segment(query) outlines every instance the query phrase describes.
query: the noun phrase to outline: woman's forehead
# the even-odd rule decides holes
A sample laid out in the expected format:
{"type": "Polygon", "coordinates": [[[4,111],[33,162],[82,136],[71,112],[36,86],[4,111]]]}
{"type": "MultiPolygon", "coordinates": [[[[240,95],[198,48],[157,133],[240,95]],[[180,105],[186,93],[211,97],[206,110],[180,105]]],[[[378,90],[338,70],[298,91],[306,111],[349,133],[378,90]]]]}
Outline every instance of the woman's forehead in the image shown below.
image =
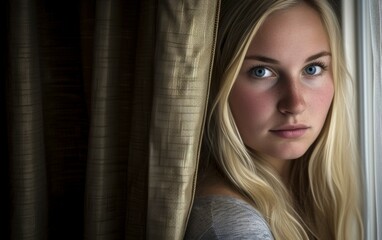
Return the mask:
{"type": "Polygon", "coordinates": [[[299,56],[304,59],[319,52],[325,51],[330,52],[330,48],[328,36],[318,12],[306,4],[299,4],[284,10],[279,10],[273,13],[266,19],[253,38],[247,53],[247,55],[263,55],[275,59],[288,61],[292,56],[297,57],[299,56]]]}

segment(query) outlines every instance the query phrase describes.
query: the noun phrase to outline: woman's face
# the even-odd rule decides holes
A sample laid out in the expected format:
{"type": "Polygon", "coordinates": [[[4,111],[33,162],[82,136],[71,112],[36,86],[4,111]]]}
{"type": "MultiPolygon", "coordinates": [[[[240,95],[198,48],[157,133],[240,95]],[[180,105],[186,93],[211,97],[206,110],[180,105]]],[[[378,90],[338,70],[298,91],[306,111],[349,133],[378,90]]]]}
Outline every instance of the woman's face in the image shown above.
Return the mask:
{"type": "Polygon", "coordinates": [[[332,101],[334,92],[331,63],[331,55],[328,37],[318,14],[306,4],[300,4],[286,10],[278,11],[269,16],[259,30],[251,43],[240,71],[229,96],[229,102],[231,110],[241,136],[247,147],[276,161],[297,158],[303,155],[319,135],[324,123],[332,101]]]}

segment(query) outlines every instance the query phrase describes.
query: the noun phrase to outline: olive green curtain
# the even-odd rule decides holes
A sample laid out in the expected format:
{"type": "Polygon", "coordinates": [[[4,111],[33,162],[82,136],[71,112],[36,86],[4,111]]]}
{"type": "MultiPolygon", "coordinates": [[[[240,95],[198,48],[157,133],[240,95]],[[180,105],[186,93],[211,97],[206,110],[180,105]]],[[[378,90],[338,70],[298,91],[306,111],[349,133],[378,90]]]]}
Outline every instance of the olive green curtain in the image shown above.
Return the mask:
{"type": "Polygon", "coordinates": [[[219,5],[218,1],[190,0],[177,1],[165,0],[100,0],[96,1],[84,0],[49,1],[45,0],[8,0],[3,6],[5,48],[4,80],[2,84],[6,121],[3,128],[2,175],[6,193],[4,238],[13,239],[182,239],[192,201],[210,78],[219,5]]]}

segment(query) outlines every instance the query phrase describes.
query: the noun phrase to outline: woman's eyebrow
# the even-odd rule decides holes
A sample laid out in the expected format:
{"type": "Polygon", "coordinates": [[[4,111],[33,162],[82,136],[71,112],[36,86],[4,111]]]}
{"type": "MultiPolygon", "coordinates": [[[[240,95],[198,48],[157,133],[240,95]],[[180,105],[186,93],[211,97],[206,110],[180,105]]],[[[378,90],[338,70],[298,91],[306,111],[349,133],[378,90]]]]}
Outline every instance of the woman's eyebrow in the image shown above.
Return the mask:
{"type": "Polygon", "coordinates": [[[305,60],[305,62],[309,62],[313,60],[317,59],[324,56],[331,56],[331,53],[326,51],[322,51],[322,52],[315,54],[309,57],[305,60]]]}
{"type": "MultiPolygon", "coordinates": [[[[245,60],[249,59],[253,60],[257,60],[263,62],[274,64],[278,64],[280,63],[278,60],[267,57],[260,55],[250,55],[245,57],[245,60]]],[[[324,56],[331,56],[331,53],[327,51],[323,51],[308,57],[305,61],[305,62],[309,62],[313,60],[317,59],[324,56]]]]}
{"type": "Polygon", "coordinates": [[[264,62],[275,64],[279,64],[279,61],[271,58],[259,55],[248,55],[250,56],[246,56],[245,59],[246,60],[248,59],[261,61],[264,62]]]}

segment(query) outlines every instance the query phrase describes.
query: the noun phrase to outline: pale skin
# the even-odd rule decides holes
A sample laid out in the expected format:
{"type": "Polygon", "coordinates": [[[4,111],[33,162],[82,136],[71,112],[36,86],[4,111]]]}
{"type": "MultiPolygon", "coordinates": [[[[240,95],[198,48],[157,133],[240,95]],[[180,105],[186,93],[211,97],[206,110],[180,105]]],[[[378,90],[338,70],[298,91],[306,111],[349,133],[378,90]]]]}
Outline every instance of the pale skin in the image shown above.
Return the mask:
{"type": "MultiPolygon", "coordinates": [[[[317,12],[305,3],[301,3],[291,8],[275,12],[267,18],[253,39],[247,52],[238,76],[234,84],[229,97],[230,108],[241,136],[247,148],[261,155],[274,167],[286,184],[289,173],[290,160],[301,157],[308,149],[316,139],[322,129],[334,95],[334,90],[331,63],[331,55],[328,37],[317,12]]],[[[235,196],[242,199],[244,198],[226,183],[213,171],[200,185],[197,194],[202,195],[218,194],[235,196]]]]}

